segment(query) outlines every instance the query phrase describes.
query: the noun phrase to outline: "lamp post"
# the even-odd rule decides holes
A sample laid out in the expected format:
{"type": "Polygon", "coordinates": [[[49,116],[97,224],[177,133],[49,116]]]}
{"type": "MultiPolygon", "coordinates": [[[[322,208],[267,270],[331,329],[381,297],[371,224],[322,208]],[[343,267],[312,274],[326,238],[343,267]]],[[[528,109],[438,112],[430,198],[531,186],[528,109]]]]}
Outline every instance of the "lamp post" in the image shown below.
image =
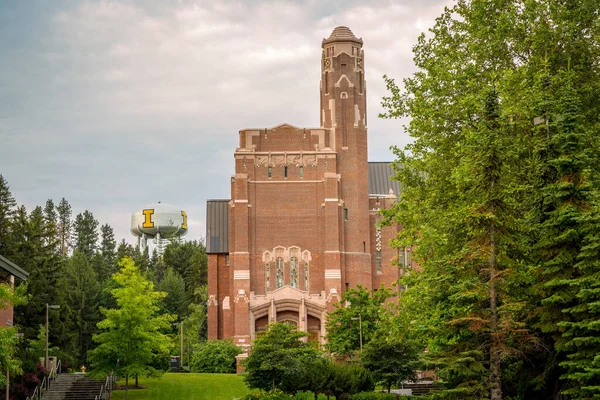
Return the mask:
{"type": "Polygon", "coordinates": [[[359,322],[359,331],[360,349],[361,353],[363,349],[362,330],[362,318],[360,313],[358,316],[358,318],[355,317],[350,319],[354,320],[358,320],[359,322]]]}
{"type": "Polygon", "coordinates": [[[61,307],[58,305],[50,305],[46,302],[46,333],[45,354],[45,362],[44,364],[46,369],[48,369],[48,351],[49,343],[48,339],[49,333],[49,309],[58,309],[61,307]]]}
{"type": "Polygon", "coordinates": [[[183,321],[179,323],[174,323],[173,326],[175,326],[179,325],[180,329],[180,367],[179,365],[180,370],[182,369],[183,365],[183,360],[184,356],[183,351],[183,321]]]}

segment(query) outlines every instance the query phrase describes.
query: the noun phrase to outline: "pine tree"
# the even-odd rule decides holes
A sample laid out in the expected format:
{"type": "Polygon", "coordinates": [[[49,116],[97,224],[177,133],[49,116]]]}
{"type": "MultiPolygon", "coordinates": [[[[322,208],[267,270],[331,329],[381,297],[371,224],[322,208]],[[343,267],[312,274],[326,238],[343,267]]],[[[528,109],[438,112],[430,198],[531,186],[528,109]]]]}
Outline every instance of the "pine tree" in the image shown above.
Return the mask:
{"type": "Polygon", "coordinates": [[[11,193],[8,183],[0,173],[0,255],[4,255],[7,256],[11,254],[11,245],[12,237],[11,230],[11,225],[16,209],[16,202],[11,193]]]}
{"type": "Polygon", "coordinates": [[[46,224],[48,233],[47,244],[54,246],[56,252],[60,255],[60,238],[58,229],[58,217],[55,205],[52,199],[47,199],[44,209],[44,223],[46,224]]]}
{"type": "Polygon", "coordinates": [[[71,207],[65,198],[62,198],[60,202],[56,207],[56,209],[58,216],[58,234],[60,242],[60,253],[62,257],[66,257],[68,253],[71,246],[71,233],[73,225],[71,207]]]}
{"type": "Polygon", "coordinates": [[[98,227],[98,222],[94,217],[92,213],[85,209],[84,213],[77,214],[74,224],[74,243],[75,241],[74,249],[83,253],[88,259],[92,258],[97,247],[98,235],[97,229],[98,227]]]}
{"type": "Polygon", "coordinates": [[[97,331],[96,325],[100,320],[101,315],[98,306],[101,288],[97,276],[90,263],[82,252],[76,250],[69,260],[65,269],[65,281],[69,289],[66,294],[66,305],[71,313],[70,317],[72,322],[71,330],[77,334],[75,348],[78,364],[87,365],[87,353],[92,346],[92,337],[97,331]]]}
{"type": "Polygon", "coordinates": [[[117,271],[117,262],[116,241],[114,236],[114,232],[111,226],[107,224],[101,226],[100,231],[100,244],[99,253],[101,262],[97,265],[96,270],[99,279],[102,283],[117,271]]]}

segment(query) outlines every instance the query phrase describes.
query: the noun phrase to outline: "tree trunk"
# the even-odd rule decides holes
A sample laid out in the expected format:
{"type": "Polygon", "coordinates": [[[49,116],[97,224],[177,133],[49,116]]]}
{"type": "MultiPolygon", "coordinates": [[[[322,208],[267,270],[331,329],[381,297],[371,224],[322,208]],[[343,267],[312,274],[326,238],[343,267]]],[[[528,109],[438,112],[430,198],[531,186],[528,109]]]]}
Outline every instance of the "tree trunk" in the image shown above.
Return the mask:
{"type": "Polygon", "coordinates": [[[135,377],[135,387],[138,387],[139,386],[138,379],[138,374],[136,374],[135,377]]]}
{"type": "Polygon", "coordinates": [[[128,374],[126,374],[125,377],[125,390],[126,396],[125,394],[125,399],[128,400],[128,374]]]}
{"type": "MultiPolygon", "coordinates": [[[[490,395],[490,400],[502,400],[501,377],[500,344],[499,342],[498,331],[497,292],[496,291],[496,271],[497,267],[496,254],[496,249],[495,228],[492,221],[490,228],[490,244],[491,252],[489,264],[490,274],[489,294],[490,302],[490,333],[491,337],[490,352],[490,382],[491,386],[490,395]]],[[[492,216],[495,210],[494,204],[491,204],[492,216]]],[[[491,183],[493,187],[494,182],[491,183]]]]}

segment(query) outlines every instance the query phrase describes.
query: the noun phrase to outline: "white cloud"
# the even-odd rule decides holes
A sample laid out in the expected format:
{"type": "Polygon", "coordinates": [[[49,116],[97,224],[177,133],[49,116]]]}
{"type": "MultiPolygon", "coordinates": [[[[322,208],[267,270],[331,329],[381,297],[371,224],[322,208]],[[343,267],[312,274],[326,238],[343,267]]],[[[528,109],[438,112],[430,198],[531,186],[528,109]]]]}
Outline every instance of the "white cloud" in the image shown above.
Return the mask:
{"type": "Polygon", "coordinates": [[[232,154],[236,146],[238,130],[247,127],[267,127],[287,122],[302,126],[318,126],[321,41],[337,25],[347,25],[364,40],[369,107],[370,158],[377,160],[392,159],[388,146],[406,144],[410,139],[403,133],[400,122],[376,119],[385,90],[381,76],[385,73],[399,79],[413,72],[411,48],[421,30],[428,28],[451,0],[340,2],[334,7],[316,0],[296,1],[221,1],[149,2],[78,1],[50,16],[50,32],[32,70],[19,70],[18,58],[7,78],[18,82],[18,95],[30,104],[27,115],[12,115],[0,119],[0,134],[7,145],[0,149],[0,164],[20,201],[41,205],[47,197],[70,199],[76,209],[90,208],[101,222],[110,222],[119,237],[129,238],[129,214],[142,205],[159,199],[187,208],[190,219],[190,239],[204,236],[204,203],[207,198],[229,198],[228,177],[233,169],[232,154]],[[34,166],[24,159],[25,155],[36,159],[34,166]],[[31,175],[40,183],[31,187],[31,175]],[[55,180],[59,185],[43,184],[55,180]]]}

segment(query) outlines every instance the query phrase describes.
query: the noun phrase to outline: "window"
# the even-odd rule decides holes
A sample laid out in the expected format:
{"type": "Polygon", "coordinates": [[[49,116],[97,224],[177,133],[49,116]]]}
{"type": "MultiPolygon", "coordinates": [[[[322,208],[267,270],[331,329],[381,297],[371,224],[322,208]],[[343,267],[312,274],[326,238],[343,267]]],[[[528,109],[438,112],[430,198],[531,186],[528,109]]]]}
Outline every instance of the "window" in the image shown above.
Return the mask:
{"type": "Polygon", "coordinates": [[[328,72],[325,72],[325,92],[326,94],[329,93],[328,90],[328,72]]]}
{"type": "Polygon", "coordinates": [[[230,263],[229,253],[228,255],[227,253],[225,257],[226,265],[229,265],[230,263]]]}
{"type": "Polygon", "coordinates": [[[381,228],[377,226],[376,231],[376,235],[375,239],[376,239],[375,245],[376,251],[376,267],[378,272],[382,271],[381,261],[382,243],[382,235],[381,228]]]}
{"type": "Polygon", "coordinates": [[[405,249],[401,249],[399,253],[399,265],[401,266],[405,266],[405,249]]]}
{"type": "Polygon", "coordinates": [[[265,288],[266,292],[269,292],[270,290],[270,265],[271,264],[267,263],[265,265],[265,288]]]}
{"type": "Polygon", "coordinates": [[[300,166],[299,169],[299,177],[302,178],[303,178],[303,166],[300,166]]]}
{"type": "Polygon", "coordinates": [[[411,252],[408,248],[406,251],[406,256],[405,265],[410,267],[411,263],[410,256],[411,252]]]}
{"type": "Polygon", "coordinates": [[[288,168],[286,165],[284,168],[284,177],[287,178],[288,176],[288,168]]]}
{"type": "Polygon", "coordinates": [[[377,272],[382,272],[381,254],[381,250],[377,250],[376,253],[376,266],[377,272]]]}
{"type": "Polygon", "coordinates": [[[276,289],[278,289],[284,286],[284,265],[282,257],[278,257],[276,261],[276,289]]]}
{"type": "Polygon", "coordinates": [[[304,287],[305,291],[309,291],[309,267],[308,262],[305,262],[304,265],[304,287]]]}
{"type": "Polygon", "coordinates": [[[298,269],[298,258],[296,257],[291,257],[290,262],[290,286],[295,287],[293,288],[298,288],[298,283],[299,278],[298,269]]]}
{"type": "Polygon", "coordinates": [[[344,208],[344,219],[347,220],[348,220],[348,218],[349,212],[347,208],[344,208]]]}
{"type": "Polygon", "coordinates": [[[268,178],[272,178],[272,167],[268,167],[268,178]]]}

